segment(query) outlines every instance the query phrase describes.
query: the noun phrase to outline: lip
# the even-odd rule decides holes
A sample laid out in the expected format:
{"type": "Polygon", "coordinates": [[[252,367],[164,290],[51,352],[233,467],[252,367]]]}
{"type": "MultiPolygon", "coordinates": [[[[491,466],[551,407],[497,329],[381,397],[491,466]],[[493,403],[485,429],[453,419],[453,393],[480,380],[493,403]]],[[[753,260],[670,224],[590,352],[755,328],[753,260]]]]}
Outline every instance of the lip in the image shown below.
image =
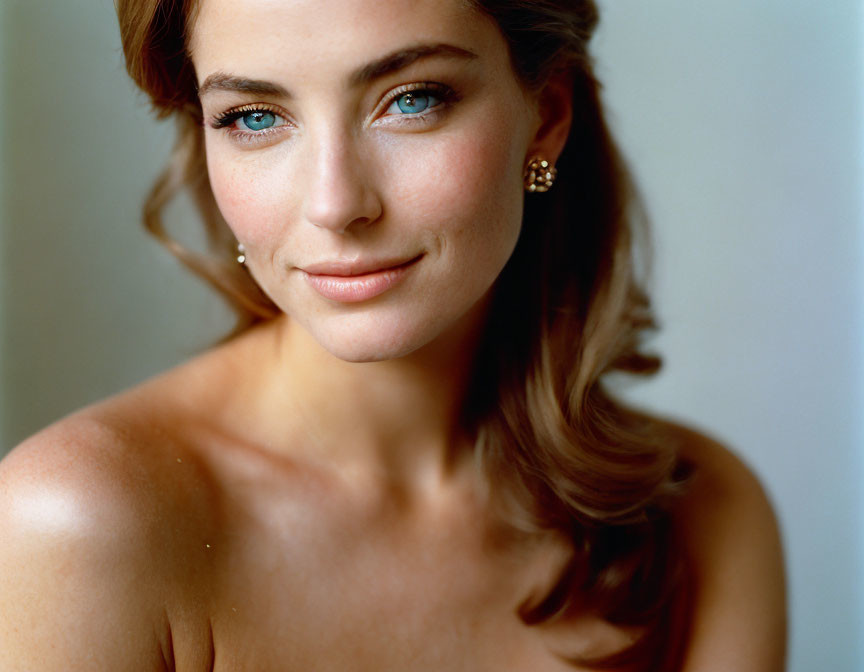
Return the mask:
{"type": "Polygon", "coordinates": [[[406,261],[346,262],[330,262],[311,265],[300,269],[309,285],[325,298],[346,303],[365,301],[386,292],[400,282],[415,264],[422,258],[422,254],[406,261]]]}
{"type": "Polygon", "coordinates": [[[311,275],[342,277],[357,276],[364,275],[405,265],[417,260],[422,255],[418,256],[408,260],[396,259],[373,261],[342,261],[326,262],[308,265],[300,269],[311,275]]]}

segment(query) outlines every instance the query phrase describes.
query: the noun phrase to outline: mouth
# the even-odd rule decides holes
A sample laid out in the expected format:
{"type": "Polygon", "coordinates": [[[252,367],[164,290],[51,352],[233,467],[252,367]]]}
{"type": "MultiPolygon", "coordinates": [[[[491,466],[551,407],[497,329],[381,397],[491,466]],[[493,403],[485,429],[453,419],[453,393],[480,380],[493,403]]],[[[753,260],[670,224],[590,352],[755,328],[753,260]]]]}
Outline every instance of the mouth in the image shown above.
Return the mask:
{"type": "Polygon", "coordinates": [[[416,265],[423,256],[421,254],[407,261],[359,262],[333,262],[308,266],[300,270],[309,285],[325,298],[344,303],[354,303],[364,301],[380,295],[397,285],[416,265]]]}
{"type": "Polygon", "coordinates": [[[375,260],[343,261],[326,262],[308,265],[299,269],[310,275],[329,277],[356,277],[368,275],[387,270],[391,270],[412,264],[420,258],[422,254],[406,261],[395,259],[373,261],[375,260]]]}

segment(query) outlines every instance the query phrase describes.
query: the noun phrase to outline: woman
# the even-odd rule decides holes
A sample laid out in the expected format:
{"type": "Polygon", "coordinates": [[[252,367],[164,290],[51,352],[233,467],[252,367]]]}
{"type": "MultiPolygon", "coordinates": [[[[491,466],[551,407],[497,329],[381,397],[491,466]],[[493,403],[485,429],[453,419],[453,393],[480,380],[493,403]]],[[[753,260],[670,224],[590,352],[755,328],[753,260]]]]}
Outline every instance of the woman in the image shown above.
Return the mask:
{"type": "Polygon", "coordinates": [[[239,311],[237,334],[186,364],[60,421],[19,446],[0,466],[0,649],[10,670],[562,670],[782,670],[784,627],[782,563],[774,518],[757,482],[730,452],[696,433],[628,409],[604,390],[603,375],[614,370],[650,374],[659,363],[638,351],[639,335],[652,321],[632,272],[633,192],[605,125],[586,45],[597,19],[593,3],[442,0],[271,0],[267,2],[120,0],[118,11],[129,72],[163,115],[176,115],[180,130],[176,153],[146,206],[145,221],[188,265],[216,285],[239,311]],[[201,259],[170,241],[160,227],[160,209],[183,186],[197,195],[214,253],[201,259]]]}

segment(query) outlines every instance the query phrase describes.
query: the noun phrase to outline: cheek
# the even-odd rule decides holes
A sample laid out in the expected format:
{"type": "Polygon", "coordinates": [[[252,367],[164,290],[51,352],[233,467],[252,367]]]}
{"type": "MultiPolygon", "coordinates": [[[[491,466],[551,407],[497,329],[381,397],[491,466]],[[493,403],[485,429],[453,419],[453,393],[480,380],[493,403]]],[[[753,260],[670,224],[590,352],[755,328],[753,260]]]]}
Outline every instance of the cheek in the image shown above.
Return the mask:
{"type": "Polygon", "coordinates": [[[275,240],[276,229],[273,225],[279,221],[279,212],[284,213],[284,204],[281,197],[282,191],[277,188],[278,180],[274,171],[267,171],[251,160],[239,160],[220,156],[218,150],[207,154],[208,173],[215,200],[225,220],[238,239],[248,244],[259,245],[275,240]]]}
{"type": "Polygon", "coordinates": [[[441,237],[451,261],[471,265],[477,264],[503,266],[514,246],[520,229],[522,212],[522,167],[524,147],[513,137],[512,126],[504,120],[497,124],[476,125],[467,132],[455,133],[444,140],[439,139],[430,148],[424,160],[402,167],[404,177],[398,198],[399,208],[409,208],[429,231],[441,237]]]}

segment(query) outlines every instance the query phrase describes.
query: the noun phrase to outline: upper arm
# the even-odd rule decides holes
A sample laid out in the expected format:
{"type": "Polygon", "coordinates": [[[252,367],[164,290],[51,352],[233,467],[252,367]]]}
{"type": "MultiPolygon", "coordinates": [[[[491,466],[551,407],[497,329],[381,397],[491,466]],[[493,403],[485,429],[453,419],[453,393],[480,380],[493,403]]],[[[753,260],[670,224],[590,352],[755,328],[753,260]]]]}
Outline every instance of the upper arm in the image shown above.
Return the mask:
{"type": "Polygon", "coordinates": [[[3,653],[3,669],[12,672],[37,670],[41,672],[161,669],[162,656],[158,633],[159,609],[152,590],[155,585],[140,510],[121,471],[100,453],[65,437],[61,439],[49,432],[18,447],[0,465],[0,649],[3,653]]]}
{"type": "Polygon", "coordinates": [[[732,670],[739,672],[781,672],[784,668],[786,632],[785,578],[779,529],[772,508],[758,480],[740,460],[722,446],[695,433],[685,432],[686,453],[696,467],[678,516],[693,575],[693,608],[690,639],[683,668],[684,672],[705,672],[732,670]]]}

